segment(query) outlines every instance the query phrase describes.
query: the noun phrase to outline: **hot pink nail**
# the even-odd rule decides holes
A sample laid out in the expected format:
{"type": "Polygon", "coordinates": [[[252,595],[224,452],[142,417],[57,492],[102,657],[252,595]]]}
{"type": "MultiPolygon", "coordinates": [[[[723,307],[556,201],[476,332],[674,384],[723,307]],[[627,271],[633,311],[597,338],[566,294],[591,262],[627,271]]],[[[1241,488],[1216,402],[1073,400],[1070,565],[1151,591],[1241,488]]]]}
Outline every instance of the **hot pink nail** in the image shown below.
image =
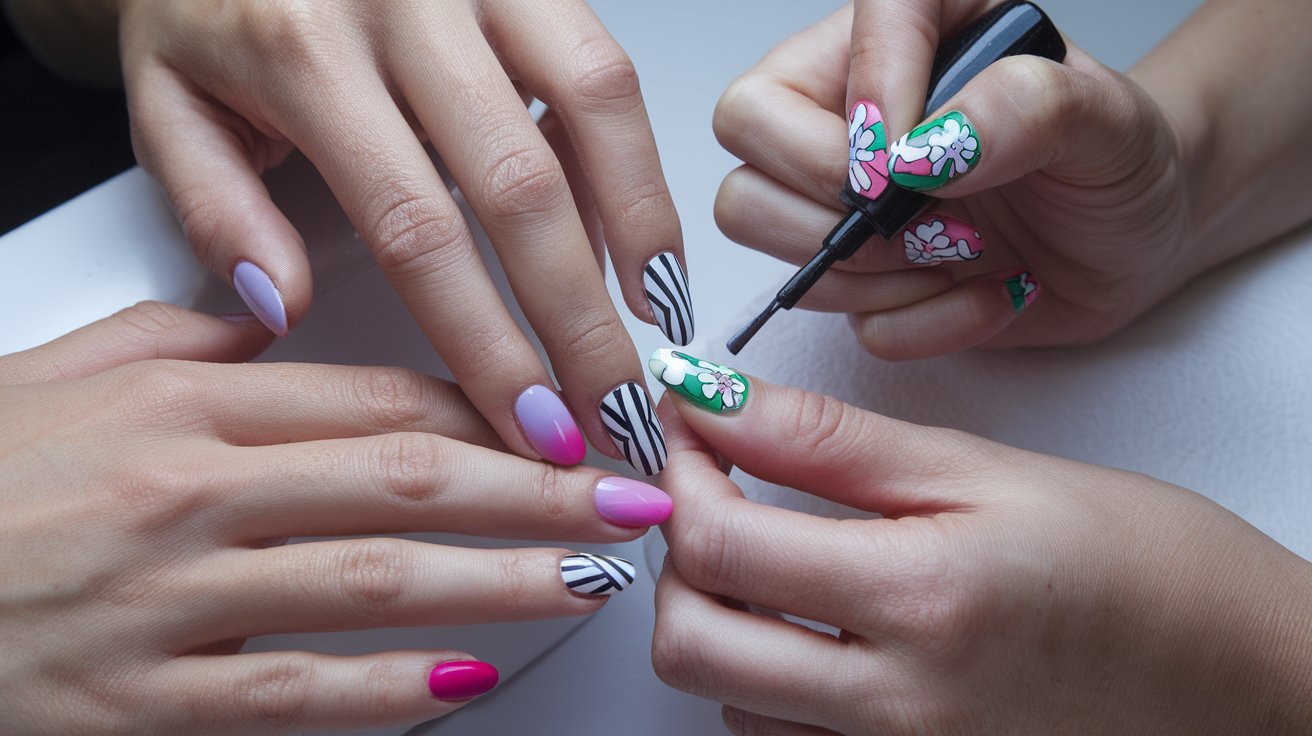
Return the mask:
{"type": "Polygon", "coordinates": [[[558,465],[575,465],[582,461],[586,453],[586,447],[581,432],[568,409],[557,394],[546,386],[534,385],[527,389],[517,398],[514,409],[517,418],[530,444],[549,461],[558,465]]]}
{"type": "Polygon", "coordinates": [[[594,488],[594,503],[599,514],[610,523],[624,527],[641,528],[663,523],[672,513],[672,499],[659,488],[636,480],[618,476],[601,478],[594,488]]]}
{"type": "Polygon", "coordinates": [[[429,675],[428,682],[430,691],[434,697],[443,700],[466,700],[488,692],[496,685],[499,679],[499,673],[492,665],[479,661],[468,660],[443,662],[432,669],[429,675]]]}

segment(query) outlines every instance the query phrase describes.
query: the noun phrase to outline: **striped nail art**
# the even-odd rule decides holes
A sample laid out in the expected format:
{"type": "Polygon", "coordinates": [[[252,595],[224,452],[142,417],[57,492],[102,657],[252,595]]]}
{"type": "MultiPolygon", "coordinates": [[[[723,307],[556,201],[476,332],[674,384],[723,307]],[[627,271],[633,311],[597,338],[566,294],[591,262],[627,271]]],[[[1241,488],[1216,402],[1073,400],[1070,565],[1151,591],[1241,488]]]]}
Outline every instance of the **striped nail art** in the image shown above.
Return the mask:
{"type": "Polygon", "coordinates": [[[659,255],[650,261],[644,269],[644,286],[647,299],[659,326],[669,340],[680,346],[686,345],[693,339],[694,323],[690,293],[685,272],[674,254],[666,252],[659,255]]]}
{"type": "Polygon", "coordinates": [[[637,570],[632,562],[618,557],[585,553],[574,553],[564,556],[560,565],[563,582],[572,592],[594,596],[608,596],[624,590],[634,582],[637,570]]]}
{"type": "Polygon", "coordinates": [[[655,475],[663,469],[667,458],[667,452],[662,428],[644,388],[630,381],[612,390],[601,402],[600,411],[603,424],[618,449],[623,453],[626,460],[634,469],[646,475],[655,475]]]}

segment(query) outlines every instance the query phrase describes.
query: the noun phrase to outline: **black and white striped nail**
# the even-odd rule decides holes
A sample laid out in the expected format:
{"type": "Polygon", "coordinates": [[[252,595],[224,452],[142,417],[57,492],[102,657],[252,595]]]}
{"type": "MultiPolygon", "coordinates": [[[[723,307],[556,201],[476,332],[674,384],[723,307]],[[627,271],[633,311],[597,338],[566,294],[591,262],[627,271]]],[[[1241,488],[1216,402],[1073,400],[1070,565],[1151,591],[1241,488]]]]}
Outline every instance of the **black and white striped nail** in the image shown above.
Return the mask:
{"type": "Polygon", "coordinates": [[[636,470],[648,476],[657,474],[663,469],[667,458],[667,451],[662,428],[655,414],[650,400],[645,389],[636,383],[630,382],[619,386],[606,395],[601,402],[600,412],[604,427],[629,464],[636,470]]]}
{"type": "Polygon", "coordinates": [[[657,323],[667,338],[676,345],[683,346],[691,342],[694,332],[694,322],[691,297],[685,272],[674,254],[667,252],[657,256],[648,263],[644,270],[644,284],[646,296],[657,323]]]}
{"type": "Polygon", "coordinates": [[[561,561],[561,573],[564,584],[573,592],[593,596],[608,596],[624,590],[634,582],[637,570],[632,562],[618,557],[585,553],[574,553],[565,556],[561,561]]]}

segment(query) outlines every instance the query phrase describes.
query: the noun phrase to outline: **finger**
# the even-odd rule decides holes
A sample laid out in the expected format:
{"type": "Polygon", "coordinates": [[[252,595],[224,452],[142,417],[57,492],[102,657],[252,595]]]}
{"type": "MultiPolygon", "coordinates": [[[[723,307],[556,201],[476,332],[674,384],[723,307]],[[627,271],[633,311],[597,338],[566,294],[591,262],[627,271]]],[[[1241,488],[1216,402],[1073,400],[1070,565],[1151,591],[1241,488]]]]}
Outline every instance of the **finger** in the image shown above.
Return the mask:
{"type": "Polygon", "coordinates": [[[828,635],[791,623],[730,608],[690,586],[676,565],[665,564],[656,591],[656,626],[653,634],[652,663],[657,676],[671,687],[740,708],[782,719],[830,725],[845,711],[842,694],[832,683],[850,681],[859,674],[860,660],[851,646],[828,635]]]}
{"type": "Polygon", "coordinates": [[[601,607],[610,595],[628,588],[637,578],[633,564],[618,558],[533,548],[495,550],[449,547],[391,538],[322,542],[308,542],[255,550],[235,549],[192,576],[191,582],[211,604],[197,616],[199,628],[210,641],[272,633],[351,630],[389,626],[436,626],[528,620],[589,614],[601,607]]]}
{"type": "Polygon", "coordinates": [[[271,336],[256,323],[237,315],[228,319],[198,313],[165,303],[148,301],[139,303],[41,346],[0,358],[0,382],[11,385],[64,380],[88,376],[127,363],[161,358],[211,362],[241,362],[254,357],[269,344],[271,336]]]}
{"type": "MultiPolygon", "coordinates": [[[[545,347],[569,404],[594,446],[618,458],[621,449],[609,440],[599,409],[617,387],[634,387],[644,406],[649,406],[633,344],[622,324],[599,273],[558,161],[516,96],[499,63],[471,19],[454,27],[423,29],[395,46],[391,62],[400,88],[450,168],[496,248],[519,303],[545,347]],[[450,59],[449,65],[417,66],[404,62],[411,58],[450,59]]],[[[645,475],[659,472],[661,462],[632,464],[645,475]]]]}
{"type": "Polygon", "coordinates": [[[563,169],[577,210],[583,223],[599,269],[604,269],[606,261],[606,245],[600,217],[598,213],[592,186],[560,116],[552,110],[548,110],[539,121],[539,128],[563,169]]]}
{"type": "Polygon", "coordinates": [[[244,541],[281,537],[425,531],[439,531],[517,539],[563,539],[613,543],[638,537],[647,527],[665,521],[672,507],[668,496],[653,486],[583,466],[569,469],[517,457],[440,436],[410,432],[358,439],[328,440],[253,448],[225,448],[215,461],[231,469],[224,477],[231,502],[223,525],[244,541]]]}
{"type": "Polygon", "coordinates": [[[985,342],[1013,323],[1040,294],[1040,281],[1027,271],[983,274],[964,281],[949,291],[917,303],[886,311],[853,315],[853,325],[859,341],[870,353],[886,360],[907,360],[931,357],[961,351],[985,342]]]}
{"type": "Polygon", "coordinates": [[[349,657],[297,651],[254,653],[225,656],[193,655],[170,660],[151,671],[146,690],[157,694],[148,707],[169,711],[176,721],[175,732],[195,732],[199,725],[206,733],[283,734],[294,731],[356,729],[417,722],[446,715],[497,685],[497,669],[466,654],[448,650],[390,652],[349,657]]]}
{"type": "MultiPolygon", "coordinates": [[[[545,367],[509,312],[478,253],[471,231],[404,116],[382,84],[373,78],[347,88],[329,69],[318,71],[325,76],[320,87],[333,91],[301,106],[290,106],[284,128],[323,174],[390,281],[475,406],[514,453],[564,464],[580,463],[586,448],[572,416],[556,395],[545,367]]],[[[515,107],[527,117],[519,98],[508,88],[515,107]]]]}
{"type": "Polygon", "coordinates": [[[486,21],[492,27],[489,35],[502,58],[539,98],[559,114],[570,134],[595,195],[594,200],[624,299],[633,314],[660,327],[670,341],[683,346],[692,340],[694,332],[692,301],[684,268],[683,244],[679,218],[663,174],[653,132],[632,62],[585,3],[545,4],[531,0],[511,0],[498,4],[486,21]],[[623,165],[616,165],[617,152],[622,152],[623,165]]]}
{"type": "Polygon", "coordinates": [[[944,106],[890,147],[890,178],[907,189],[933,190],[936,197],[959,198],[1007,184],[1033,171],[1045,170],[1066,181],[1093,188],[1126,173],[1159,142],[1151,137],[1137,136],[1140,104],[1131,86],[1118,81],[1115,75],[1073,48],[1066,65],[1031,55],[1006,58],[986,68],[944,106]]]}
{"type": "Polygon", "coordinates": [[[932,0],[928,2],[904,2],[900,0],[854,0],[851,30],[849,72],[846,112],[866,113],[863,129],[871,129],[876,120],[882,121],[890,138],[905,131],[921,117],[933,62],[943,26],[954,21],[947,13],[955,9],[960,13],[982,5],[982,2],[952,2],[948,0],[932,0]],[[873,103],[863,111],[856,108],[862,100],[873,103]]]}
{"type": "Polygon", "coordinates": [[[170,70],[147,63],[128,76],[135,151],[142,166],[157,177],[198,259],[214,272],[228,279],[257,318],[276,335],[284,337],[309,307],[312,292],[310,267],[301,237],[273,203],[260,177],[263,168],[273,165],[291,149],[278,150],[239,115],[195,91],[170,70]],[[149,93],[130,94],[134,88],[149,89],[149,93]]]}
{"type": "Polygon", "coordinates": [[[773,718],[756,713],[752,713],[730,706],[724,706],[722,710],[722,718],[728,730],[736,736],[839,736],[837,732],[814,726],[773,718]]]}

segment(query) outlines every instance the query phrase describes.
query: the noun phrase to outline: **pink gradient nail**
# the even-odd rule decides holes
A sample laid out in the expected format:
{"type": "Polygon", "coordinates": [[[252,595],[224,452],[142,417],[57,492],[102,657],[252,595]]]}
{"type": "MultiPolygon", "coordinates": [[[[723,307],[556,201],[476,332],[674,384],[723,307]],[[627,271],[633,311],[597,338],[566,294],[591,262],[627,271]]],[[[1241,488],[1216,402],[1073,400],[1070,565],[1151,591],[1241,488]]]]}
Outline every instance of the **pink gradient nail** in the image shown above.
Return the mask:
{"type": "Polygon", "coordinates": [[[672,499],[659,488],[639,481],[619,476],[601,478],[594,488],[594,503],[599,514],[607,521],[618,526],[633,528],[641,528],[663,523],[672,513],[672,499]]]}
{"type": "Polygon", "coordinates": [[[464,660],[439,663],[430,671],[428,682],[429,689],[434,697],[443,700],[466,700],[488,692],[496,685],[499,679],[499,672],[491,665],[480,661],[464,660]]]}
{"type": "Polygon", "coordinates": [[[550,462],[560,465],[575,465],[582,461],[586,453],[586,447],[581,432],[569,411],[557,394],[546,386],[534,385],[527,389],[517,398],[514,409],[516,417],[530,444],[550,462]]]}

